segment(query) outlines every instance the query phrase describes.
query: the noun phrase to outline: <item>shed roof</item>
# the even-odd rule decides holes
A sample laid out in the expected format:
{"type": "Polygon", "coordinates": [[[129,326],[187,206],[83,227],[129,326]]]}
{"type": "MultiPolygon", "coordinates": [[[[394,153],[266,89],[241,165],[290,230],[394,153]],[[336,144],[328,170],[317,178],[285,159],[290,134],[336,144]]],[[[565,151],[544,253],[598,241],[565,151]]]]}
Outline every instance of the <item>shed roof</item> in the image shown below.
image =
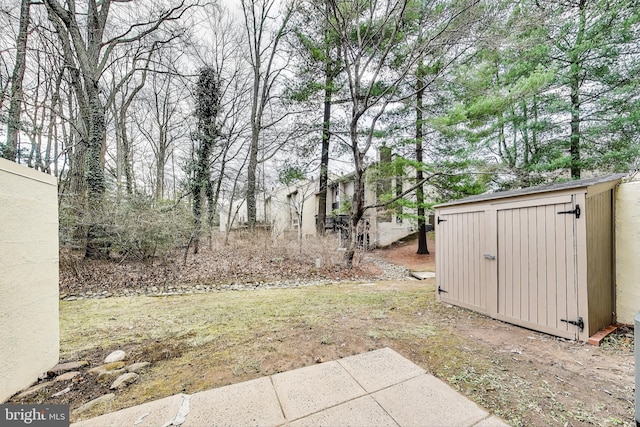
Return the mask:
{"type": "Polygon", "coordinates": [[[623,173],[577,180],[556,183],[538,186],[498,192],[480,194],[437,205],[435,208],[485,201],[507,198],[539,193],[545,193],[578,188],[584,188],[596,185],[620,180],[627,175],[623,173]]]}

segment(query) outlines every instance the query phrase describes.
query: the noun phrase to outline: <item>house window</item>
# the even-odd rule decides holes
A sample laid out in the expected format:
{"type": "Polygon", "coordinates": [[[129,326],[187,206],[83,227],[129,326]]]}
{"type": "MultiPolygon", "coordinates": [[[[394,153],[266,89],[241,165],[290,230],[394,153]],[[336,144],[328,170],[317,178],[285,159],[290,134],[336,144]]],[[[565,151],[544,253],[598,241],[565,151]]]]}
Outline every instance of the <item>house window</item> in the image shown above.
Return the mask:
{"type": "Polygon", "coordinates": [[[340,208],[340,195],[339,186],[336,185],[331,188],[332,196],[332,202],[331,209],[334,210],[339,210],[340,208]]]}
{"type": "Polygon", "coordinates": [[[297,228],[299,220],[298,217],[298,209],[300,208],[298,205],[298,191],[291,193],[288,197],[288,202],[290,210],[290,223],[293,228],[297,228]]]}

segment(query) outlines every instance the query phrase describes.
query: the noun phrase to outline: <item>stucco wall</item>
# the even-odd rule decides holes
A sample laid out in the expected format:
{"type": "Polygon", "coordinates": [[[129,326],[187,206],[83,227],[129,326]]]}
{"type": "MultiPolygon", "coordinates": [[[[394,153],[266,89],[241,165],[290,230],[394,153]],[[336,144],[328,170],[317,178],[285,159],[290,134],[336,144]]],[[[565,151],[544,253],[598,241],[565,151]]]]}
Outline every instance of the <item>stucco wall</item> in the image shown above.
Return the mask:
{"type": "Polygon", "coordinates": [[[615,220],[616,236],[616,301],[617,319],[619,323],[633,324],[636,311],[640,311],[640,180],[620,184],[616,192],[616,216],[615,220]]]}
{"type": "Polygon", "coordinates": [[[4,401],[16,392],[36,381],[39,376],[58,362],[59,355],[58,266],[58,220],[56,179],[50,176],[0,158],[0,402],[4,401]]]}

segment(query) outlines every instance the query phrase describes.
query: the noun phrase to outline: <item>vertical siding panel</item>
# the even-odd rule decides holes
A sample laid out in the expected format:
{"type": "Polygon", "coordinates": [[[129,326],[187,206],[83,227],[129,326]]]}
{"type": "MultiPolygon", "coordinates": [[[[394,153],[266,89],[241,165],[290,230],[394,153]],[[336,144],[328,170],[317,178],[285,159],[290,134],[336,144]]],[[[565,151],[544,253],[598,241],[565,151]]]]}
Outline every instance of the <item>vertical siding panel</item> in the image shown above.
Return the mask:
{"type": "Polygon", "coordinates": [[[477,221],[476,223],[477,216],[477,212],[474,212],[469,215],[471,220],[469,221],[471,225],[470,232],[470,263],[471,265],[469,281],[470,281],[469,291],[470,291],[468,299],[470,304],[477,305],[476,300],[476,293],[477,271],[477,255],[476,257],[477,249],[477,221]]]}
{"type": "Polygon", "coordinates": [[[480,282],[480,212],[474,212],[473,215],[473,253],[473,273],[471,276],[471,281],[473,284],[473,299],[472,301],[473,305],[480,306],[480,289],[478,285],[480,282]]]}
{"type": "MultiPolygon", "coordinates": [[[[450,282],[450,274],[452,270],[450,253],[451,241],[449,240],[450,236],[446,227],[436,223],[434,225],[437,229],[435,237],[436,237],[436,247],[441,251],[441,255],[436,255],[436,279],[437,285],[443,289],[447,289],[450,282]]],[[[436,214],[436,219],[442,213],[438,212],[436,214]]],[[[442,294],[438,294],[439,298],[442,294]]]]}
{"type": "Polygon", "coordinates": [[[470,262],[469,281],[469,293],[468,298],[469,304],[475,305],[475,285],[477,278],[476,272],[477,268],[476,249],[476,229],[477,231],[476,218],[477,214],[478,213],[474,212],[469,215],[470,230],[469,231],[469,258],[470,262]]]}
{"type": "Polygon", "coordinates": [[[508,261],[506,254],[507,245],[505,235],[505,226],[506,220],[504,211],[497,211],[497,222],[498,240],[497,247],[498,251],[497,255],[498,267],[498,290],[497,313],[505,314],[506,310],[505,302],[506,298],[505,288],[506,276],[506,268],[508,261]]]}
{"type": "MultiPolygon", "coordinates": [[[[440,283],[441,288],[446,290],[449,289],[452,282],[453,261],[451,255],[451,250],[452,244],[450,232],[446,222],[439,224],[436,223],[435,227],[437,227],[436,236],[436,248],[442,248],[442,256],[436,255],[437,270],[436,273],[436,279],[442,275],[442,279],[440,283]]],[[[445,294],[438,294],[440,298],[445,294]]],[[[445,217],[440,212],[439,215],[445,217]]]]}
{"type": "Polygon", "coordinates": [[[465,232],[464,227],[464,214],[456,214],[456,232],[458,236],[458,243],[456,257],[458,260],[458,264],[456,269],[457,273],[456,280],[456,295],[455,293],[456,300],[462,301],[464,297],[464,291],[463,293],[464,283],[464,271],[465,267],[464,252],[464,237],[465,232]]]}
{"type": "Polygon", "coordinates": [[[474,253],[476,269],[474,276],[474,283],[475,287],[474,292],[474,305],[485,307],[482,302],[482,263],[483,265],[482,249],[481,230],[483,226],[481,220],[482,216],[480,212],[476,212],[474,216],[475,220],[475,224],[474,253]]]}
{"type": "MultiPolygon", "coordinates": [[[[566,317],[563,319],[572,320],[577,320],[578,316],[578,297],[577,256],[576,228],[578,219],[573,215],[563,215],[566,220],[567,263],[567,296],[566,317]]],[[[566,322],[568,331],[575,333],[576,338],[579,331],[579,328],[566,322]]],[[[572,206],[566,210],[573,210],[575,206],[572,206]]],[[[584,221],[584,216],[581,216],[581,220],[584,221]]]]}
{"type": "Polygon", "coordinates": [[[449,215],[445,217],[448,222],[441,223],[448,241],[448,268],[449,272],[448,277],[449,281],[446,288],[450,295],[442,294],[447,298],[453,295],[455,284],[455,274],[457,267],[457,260],[454,254],[454,250],[456,246],[456,240],[457,236],[454,234],[452,225],[454,224],[455,219],[455,215],[449,215]]]}
{"type": "Polygon", "coordinates": [[[546,254],[548,250],[546,226],[546,215],[547,207],[543,206],[537,208],[537,281],[537,291],[536,295],[537,305],[537,322],[542,325],[548,326],[547,313],[547,263],[546,254]]]}
{"type": "Polygon", "coordinates": [[[613,260],[612,256],[613,250],[612,191],[609,190],[586,199],[586,212],[587,252],[588,308],[589,328],[587,332],[591,335],[601,328],[611,323],[613,319],[613,260]]]}
{"type": "Polygon", "coordinates": [[[464,297],[464,294],[461,289],[464,285],[464,241],[463,226],[462,222],[465,218],[460,214],[456,214],[454,223],[456,236],[456,253],[453,255],[457,258],[456,267],[456,277],[455,294],[453,295],[456,301],[462,301],[464,297]]]}
{"type": "Polygon", "coordinates": [[[463,214],[457,214],[457,226],[459,237],[459,243],[457,257],[459,260],[458,271],[459,271],[457,283],[457,300],[464,301],[465,294],[464,290],[466,285],[466,273],[468,269],[467,265],[467,261],[465,258],[466,252],[465,254],[466,236],[467,230],[465,230],[465,220],[466,216],[463,214]]]}
{"type": "Polygon", "coordinates": [[[451,288],[446,298],[452,298],[457,301],[458,295],[458,287],[460,283],[459,275],[460,273],[460,254],[456,253],[456,251],[460,246],[459,236],[460,224],[458,224],[458,215],[456,214],[450,217],[446,227],[450,227],[451,239],[452,244],[451,251],[451,257],[453,266],[453,270],[451,280],[451,288]]]}
{"type": "Polygon", "coordinates": [[[513,318],[513,294],[512,290],[513,284],[514,254],[512,230],[513,230],[513,211],[505,211],[505,227],[504,231],[505,239],[505,248],[506,252],[505,261],[505,279],[503,283],[505,290],[505,300],[504,298],[505,309],[504,314],[513,318]]]}
{"type": "Polygon", "coordinates": [[[538,322],[537,288],[538,284],[538,279],[537,275],[538,269],[538,244],[537,240],[538,234],[537,230],[539,218],[538,212],[540,211],[539,207],[533,207],[528,209],[529,212],[528,237],[527,241],[528,245],[529,260],[528,267],[528,276],[529,292],[528,297],[529,307],[528,320],[534,323],[538,322]]]}
{"type": "Polygon", "coordinates": [[[520,225],[518,239],[518,243],[521,249],[519,276],[520,276],[519,297],[518,302],[519,318],[525,320],[529,317],[529,289],[528,279],[529,261],[528,241],[529,217],[528,215],[529,209],[524,208],[519,209],[520,215],[520,225]]]}
{"type": "Polygon", "coordinates": [[[466,273],[467,267],[465,256],[465,235],[467,231],[465,229],[465,214],[457,214],[457,226],[459,237],[459,241],[458,252],[457,256],[459,260],[459,267],[458,269],[459,273],[457,283],[457,287],[458,291],[456,295],[456,300],[460,301],[464,301],[465,294],[464,290],[466,282],[466,273]]]}
{"type": "Polygon", "coordinates": [[[485,292],[483,287],[485,283],[484,278],[484,270],[485,261],[483,256],[485,243],[483,232],[485,224],[484,217],[484,212],[478,212],[476,224],[477,228],[476,251],[476,256],[478,269],[476,279],[476,304],[486,309],[487,307],[484,296],[485,292]]]}
{"type": "Polygon", "coordinates": [[[483,300],[489,315],[493,317],[498,315],[499,290],[498,286],[499,266],[502,261],[499,256],[498,237],[499,232],[498,225],[498,212],[493,208],[485,211],[483,215],[483,222],[485,225],[481,230],[483,237],[482,241],[487,245],[483,249],[483,254],[485,249],[490,254],[496,256],[496,260],[483,260],[484,274],[483,291],[483,300]]]}
{"type": "MultiPolygon", "coordinates": [[[[448,275],[447,273],[448,280],[447,285],[444,289],[451,293],[455,284],[456,259],[454,255],[455,241],[455,235],[453,234],[451,225],[453,220],[456,218],[450,215],[445,217],[448,221],[442,223],[442,229],[447,240],[447,259],[448,257],[447,265],[448,275]]],[[[447,294],[441,294],[446,297],[447,297],[447,294]]]]}
{"type": "Polygon", "coordinates": [[[521,227],[521,209],[513,209],[513,231],[512,235],[514,252],[514,259],[512,277],[512,290],[513,294],[512,301],[512,316],[518,320],[521,316],[521,311],[520,307],[521,299],[521,291],[522,285],[521,278],[522,260],[521,227]]]}
{"type": "Polygon", "coordinates": [[[557,254],[557,277],[556,281],[557,295],[556,320],[556,328],[563,330],[567,330],[567,323],[561,321],[561,319],[566,319],[567,309],[567,291],[568,283],[567,270],[570,260],[568,256],[568,251],[567,244],[572,246],[573,242],[567,242],[567,226],[566,221],[567,215],[561,215],[557,213],[571,209],[571,205],[567,204],[565,205],[557,205],[556,214],[556,244],[558,249],[557,254]]]}
{"type": "MultiPolygon", "coordinates": [[[[442,223],[442,228],[447,239],[447,256],[448,260],[447,264],[448,276],[448,282],[445,289],[453,295],[453,290],[455,283],[455,273],[457,266],[457,260],[454,253],[454,249],[456,245],[455,239],[457,238],[453,232],[453,221],[455,220],[455,216],[449,215],[445,217],[447,221],[442,223]]],[[[447,299],[450,295],[443,294],[447,299]]]]}
{"type": "Polygon", "coordinates": [[[478,271],[479,266],[478,253],[478,240],[477,236],[478,230],[478,213],[474,212],[472,215],[471,221],[473,225],[473,232],[471,235],[471,253],[473,268],[470,279],[471,283],[471,294],[470,303],[477,306],[477,293],[478,271]]]}
{"type": "Polygon", "coordinates": [[[470,293],[470,268],[472,261],[470,255],[470,245],[471,241],[470,237],[472,234],[470,218],[473,214],[462,214],[464,235],[463,254],[464,252],[463,261],[463,274],[462,301],[468,304],[470,293]]]}
{"type": "Polygon", "coordinates": [[[478,305],[489,311],[489,305],[487,300],[488,288],[491,286],[487,274],[488,267],[487,262],[484,258],[483,254],[492,252],[488,247],[489,242],[486,239],[486,233],[488,232],[486,228],[486,220],[487,212],[480,212],[478,218],[478,254],[479,260],[478,301],[478,305]]]}
{"type": "Polygon", "coordinates": [[[557,285],[558,279],[558,247],[556,242],[557,238],[556,221],[556,208],[553,206],[547,206],[546,209],[545,221],[547,241],[546,263],[547,267],[546,294],[546,308],[547,326],[553,327],[557,326],[557,297],[558,290],[557,285]]]}

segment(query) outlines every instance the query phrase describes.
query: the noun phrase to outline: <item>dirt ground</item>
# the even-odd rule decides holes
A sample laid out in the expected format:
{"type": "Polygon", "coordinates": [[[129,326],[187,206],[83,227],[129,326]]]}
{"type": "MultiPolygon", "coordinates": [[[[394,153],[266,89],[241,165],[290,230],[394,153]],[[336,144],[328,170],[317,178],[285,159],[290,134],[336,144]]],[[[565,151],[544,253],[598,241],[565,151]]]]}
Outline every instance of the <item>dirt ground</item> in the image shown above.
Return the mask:
{"type": "MultiPolygon", "coordinates": [[[[64,334],[63,361],[83,359],[95,367],[112,349],[121,348],[129,352],[131,362],[150,361],[153,366],[138,382],[118,394],[115,400],[86,413],[72,415],[74,421],[180,392],[191,393],[389,346],[514,426],[632,426],[634,405],[633,330],[623,326],[600,347],[564,340],[494,320],[471,311],[435,302],[434,280],[408,280],[358,281],[299,289],[276,289],[252,292],[237,292],[184,296],[179,300],[142,297],[64,302],[62,310],[68,332],[64,334]],[[201,319],[226,319],[213,327],[201,319]],[[86,317],[75,320],[70,317],[85,311],[86,317]],[[99,333],[102,324],[108,324],[108,333],[99,333]],[[138,330],[144,320],[148,329],[138,330]],[[74,337],[73,329],[83,330],[74,337]]],[[[69,384],[54,384],[27,398],[10,400],[15,403],[69,403],[72,410],[92,399],[109,392],[108,383],[99,383],[85,370],[69,384]],[[51,396],[65,386],[72,390],[58,397],[51,396]]],[[[435,271],[434,243],[428,242],[432,255],[417,255],[415,240],[371,253],[373,264],[380,259],[420,271],[435,271]]],[[[367,271],[376,271],[365,266],[359,272],[365,280],[367,271]]]]}
{"type": "Polygon", "coordinates": [[[429,254],[417,254],[417,240],[411,239],[407,241],[403,240],[395,243],[388,248],[376,251],[375,255],[389,262],[399,265],[404,266],[413,271],[428,271],[435,272],[435,242],[431,233],[427,243],[429,254]]]}

